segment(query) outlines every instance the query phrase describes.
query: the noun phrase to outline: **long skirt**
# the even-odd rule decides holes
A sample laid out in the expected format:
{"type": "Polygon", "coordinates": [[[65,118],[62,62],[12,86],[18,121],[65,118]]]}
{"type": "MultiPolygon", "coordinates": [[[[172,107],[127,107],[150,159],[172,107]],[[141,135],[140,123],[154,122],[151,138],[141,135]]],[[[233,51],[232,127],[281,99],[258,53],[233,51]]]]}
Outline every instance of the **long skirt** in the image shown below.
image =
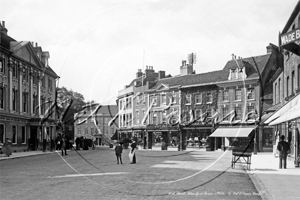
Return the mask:
{"type": "Polygon", "coordinates": [[[130,150],[129,153],[130,164],[131,163],[136,163],[136,156],[135,155],[136,149],[132,150],[134,151],[130,150]]]}

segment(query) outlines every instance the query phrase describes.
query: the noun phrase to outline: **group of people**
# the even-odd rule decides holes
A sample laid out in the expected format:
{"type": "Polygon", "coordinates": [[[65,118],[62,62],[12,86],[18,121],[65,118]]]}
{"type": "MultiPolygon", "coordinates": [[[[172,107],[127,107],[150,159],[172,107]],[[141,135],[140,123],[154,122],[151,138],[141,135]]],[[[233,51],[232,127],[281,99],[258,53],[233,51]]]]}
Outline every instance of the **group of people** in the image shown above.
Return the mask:
{"type": "Polygon", "coordinates": [[[77,137],[75,140],[76,148],[76,150],[80,150],[81,147],[84,150],[89,150],[89,147],[93,147],[95,144],[95,139],[85,138],[82,136],[81,137],[77,137]]]}
{"type": "Polygon", "coordinates": [[[59,135],[56,139],[55,142],[56,146],[56,150],[61,150],[61,154],[63,157],[64,153],[66,156],[67,154],[68,156],[67,151],[69,144],[69,142],[64,134],[63,135],[59,135]]]}
{"type": "MultiPolygon", "coordinates": [[[[136,157],[135,153],[136,155],[137,146],[135,141],[133,141],[131,145],[130,144],[131,148],[129,152],[130,165],[131,164],[136,164],[136,157]]],[[[122,154],[123,148],[120,142],[118,142],[116,147],[115,148],[115,152],[117,159],[117,164],[121,163],[122,164],[123,164],[122,159],[122,154]]]]}

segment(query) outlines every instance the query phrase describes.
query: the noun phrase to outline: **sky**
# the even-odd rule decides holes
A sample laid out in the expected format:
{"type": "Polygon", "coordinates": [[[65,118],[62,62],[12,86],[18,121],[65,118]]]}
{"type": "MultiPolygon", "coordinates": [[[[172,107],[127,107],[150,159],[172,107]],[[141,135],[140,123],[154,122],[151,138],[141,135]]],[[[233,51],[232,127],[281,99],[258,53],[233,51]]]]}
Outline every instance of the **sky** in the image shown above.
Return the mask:
{"type": "Polygon", "coordinates": [[[244,58],[266,54],[266,47],[270,43],[278,45],[278,34],[284,27],[299,0],[166,0],[83,0],[0,0],[1,9],[0,20],[4,21],[9,35],[18,41],[31,41],[41,46],[43,51],[49,51],[50,55],[49,63],[51,67],[60,77],[57,85],[81,93],[87,101],[93,100],[104,105],[116,104],[118,92],[123,89],[136,77],[138,69],[146,70],[146,65],[152,66],[155,71],[163,71],[174,76],[180,74],[180,68],[182,61],[187,59],[188,54],[196,52],[196,63],[193,67],[197,74],[222,69],[233,54],[244,58]]]}

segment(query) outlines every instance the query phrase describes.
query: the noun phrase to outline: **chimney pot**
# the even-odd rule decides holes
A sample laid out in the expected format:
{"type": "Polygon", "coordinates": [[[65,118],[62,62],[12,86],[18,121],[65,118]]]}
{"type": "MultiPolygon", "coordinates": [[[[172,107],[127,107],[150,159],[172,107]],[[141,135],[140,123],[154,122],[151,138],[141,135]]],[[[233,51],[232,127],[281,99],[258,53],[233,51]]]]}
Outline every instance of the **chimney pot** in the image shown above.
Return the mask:
{"type": "Polygon", "coordinates": [[[37,48],[38,44],[36,41],[36,46],[37,48]]]}
{"type": "Polygon", "coordinates": [[[2,21],[2,25],[4,29],[5,27],[5,21],[2,21]]]}

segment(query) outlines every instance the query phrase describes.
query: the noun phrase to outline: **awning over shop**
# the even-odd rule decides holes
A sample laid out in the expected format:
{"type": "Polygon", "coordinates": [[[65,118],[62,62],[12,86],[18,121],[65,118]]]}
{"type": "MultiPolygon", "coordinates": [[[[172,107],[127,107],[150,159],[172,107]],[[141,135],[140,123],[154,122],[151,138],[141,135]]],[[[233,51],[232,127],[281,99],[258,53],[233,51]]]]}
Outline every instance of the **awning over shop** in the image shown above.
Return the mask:
{"type": "Polygon", "coordinates": [[[225,127],[223,128],[219,128],[214,131],[209,137],[248,137],[249,135],[256,127],[225,127]]]}
{"type": "MultiPolygon", "coordinates": [[[[285,112],[280,112],[283,114],[268,125],[275,125],[292,120],[298,118],[300,118],[300,96],[299,94],[289,102],[287,104],[289,109],[285,112]]],[[[282,109],[283,109],[282,107],[279,111],[282,109]]]]}

